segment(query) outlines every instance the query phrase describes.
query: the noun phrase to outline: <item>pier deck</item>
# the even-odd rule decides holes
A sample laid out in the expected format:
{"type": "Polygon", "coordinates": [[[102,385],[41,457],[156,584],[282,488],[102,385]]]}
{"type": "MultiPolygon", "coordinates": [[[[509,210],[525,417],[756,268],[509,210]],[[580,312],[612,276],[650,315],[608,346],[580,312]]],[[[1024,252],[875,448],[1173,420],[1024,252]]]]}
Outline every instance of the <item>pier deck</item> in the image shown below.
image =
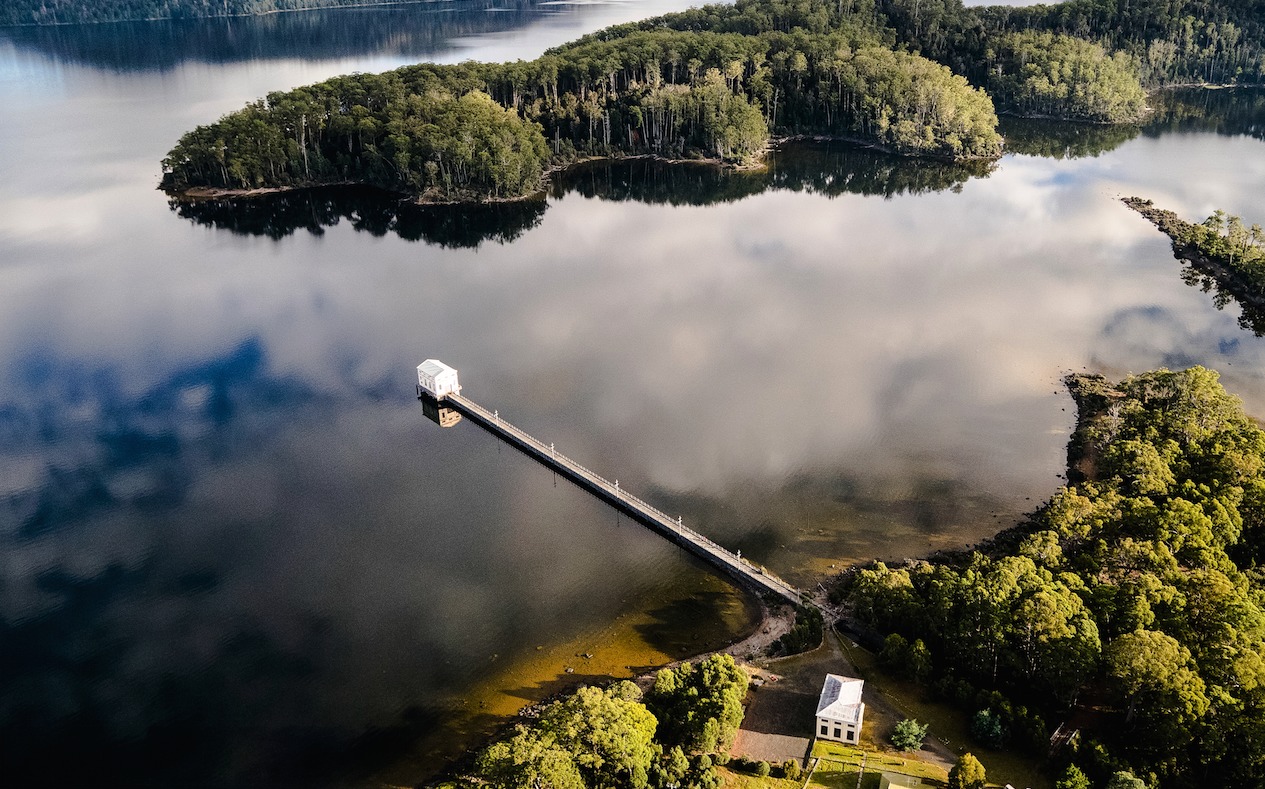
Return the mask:
{"type": "Polygon", "coordinates": [[[767,593],[794,605],[803,604],[799,590],[765,570],[742,559],[703,535],[683,525],[679,517],[674,519],[651,505],[572,460],[499,416],[460,394],[447,394],[441,401],[491,433],[652,530],[724,574],[743,587],[758,593],[767,593]]]}

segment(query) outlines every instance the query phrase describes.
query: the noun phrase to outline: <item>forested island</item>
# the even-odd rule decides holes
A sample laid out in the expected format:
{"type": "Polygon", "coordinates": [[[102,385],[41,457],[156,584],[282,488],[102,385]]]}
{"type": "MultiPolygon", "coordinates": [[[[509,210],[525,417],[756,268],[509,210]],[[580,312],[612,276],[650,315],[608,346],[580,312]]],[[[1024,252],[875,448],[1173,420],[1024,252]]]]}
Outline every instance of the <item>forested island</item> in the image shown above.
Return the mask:
{"type": "Polygon", "coordinates": [[[706,18],[689,11],[640,25],[618,26],[549,52],[535,61],[504,64],[418,65],[379,75],[355,75],[270,97],[185,136],[164,161],[164,188],[176,193],[197,187],[243,189],[350,181],[416,194],[434,201],[518,197],[537,191],[547,169],[592,156],[651,154],[667,158],[703,157],[741,163],[753,161],[768,142],[771,128],[782,134],[823,134],[854,137],[899,151],[957,158],[992,158],[1002,149],[989,97],[941,65],[885,46],[884,33],[872,19],[815,0],[797,7],[764,0],[731,6],[710,8],[706,18]]]}
{"type": "Polygon", "coordinates": [[[410,66],[380,75],[352,75],[267,97],[184,136],[163,162],[165,191],[190,195],[355,182],[416,196],[424,203],[511,199],[537,193],[547,173],[584,158],[638,155],[753,163],[775,136],[819,136],[853,140],[901,154],[957,160],[997,158],[1002,149],[996,112],[1103,123],[1134,123],[1146,112],[1144,87],[1187,81],[1196,70],[1208,82],[1256,81],[1265,72],[1259,8],[1216,7],[1216,42],[1204,46],[1207,30],[1189,15],[1209,10],[1190,2],[1165,17],[1123,3],[1088,12],[1075,2],[1058,6],[1067,18],[1020,9],[966,9],[956,0],[944,3],[801,0],[741,0],[733,5],[710,6],[598,31],[529,62],[410,66]]]}
{"type": "MultiPolygon", "coordinates": [[[[454,205],[416,205],[390,192],[372,188],[334,187],[282,191],[241,200],[230,197],[168,201],[172,211],[186,220],[240,234],[279,239],[302,229],[319,236],[325,228],[347,223],[359,231],[448,247],[477,247],[484,243],[509,243],[540,223],[553,201],[571,192],[604,200],[697,206],[736,202],[770,190],[788,190],[832,197],[845,194],[892,196],[959,189],[971,179],[989,177],[996,163],[984,160],[954,162],[888,155],[847,143],[800,141],[778,145],[759,168],[729,168],[706,162],[679,164],[649,157],[612,158],[577,164],[550,176],[548,190],[535,199],[454,205]]],[[[1197,131],[1260,137],[1264,93],[1256,88],[1208,89],[1169,89],[1152,96],[1153,109],[1143,124],[1093,124],[1004,117],[1000,124],[1009,152],[1062,159],[1099,156],[1140,135],[1152,136],[1173,131],[1197,131]]],[[[1210,289],[1216,286],[1218,304],[1234,299],[1244,305],[1243,325],[1265,327],[1265,321],[1247,322],[1262,311],[1192,267],[1183,272],[1188,282],[1210,289]]]]}
{"type": "Polygon", "coordinates": [[[861,625],[888,635],[883,658],[945,698],[975,711],[975,738],[1045,756],[1061,723],[1065,734],[1059,788],[1102,786],[1121,772],[1145,781],[1126,785],[1174,787],[1258,786],[1265,782],[1265,578],[1265,433],[1221,386],[1214,372],[1197,367],[1182,372],[1154,371],[1113,384],[1098,376],[1070,376],[1067,382],[1081,412],[1069,449],[1069,482],[1028,520],[974,551],[949,552],[892,567],[878,562],[845,575],[832,593],[861,625]]]}
{"type": "Polygon", "coordinates": [[[1260,224],[1247,225],[1242,218],[1218,210],[1201,223],[1187,222],[1171,211],[1158,208],[1150,201],[1135,196],[1121,199],[1125,204],[1141,214],[1170,238],[1175,257],[1191,266],[1185,280],[1201,287],[1205,292],[1215,289],[1218,308],[1233,300],[1241,305],[1240,325],[1260,336],[1265,335],[1265,233],[1260,224]]]}

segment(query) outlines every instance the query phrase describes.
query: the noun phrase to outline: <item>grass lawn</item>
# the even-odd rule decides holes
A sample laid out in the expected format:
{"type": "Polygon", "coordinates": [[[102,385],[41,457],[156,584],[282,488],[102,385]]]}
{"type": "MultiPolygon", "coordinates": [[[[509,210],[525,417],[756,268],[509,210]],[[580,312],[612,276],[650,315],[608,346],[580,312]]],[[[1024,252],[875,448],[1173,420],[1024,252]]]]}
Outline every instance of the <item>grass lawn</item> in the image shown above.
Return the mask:
{"type": "Polygon", "coordinates": [[[871,754],[865,764],[866,770],[876,770],[880,772],[894,772],[942,783],[947,782],[947,773],[937,767],[918,760],[905,758],[888,754],[871,754]]]}
{"type": "MultiPolygon", "coordinates": [[[[815,773],[808,785],[808,789],[858,789],[858,772],[854,769],[849,771],[828,773],[823,774],[819,771],[815,773]]],[[[877,789],[880,777],[878,773],[867,773],[861,778],[860,789],[877,789]]]]}
{"type": "Polygon", "coordinates": [[[814,744],[811,756],[834,762],[850,765],[860,765],[866,756],[866,752],[859,748],[836,742],[817,740],[814,744]]]}
{"type": "Polygon", "coordinates": [[[816,741],[811,755],[821,760],[809,786],[818,786],[824,789],[856,789],[859,770],[864,760],[864,774],[860,783],[860,789],[877,789],[883,772],[892,772],[919,777],[934,786],[947,784],[947,774],[937,766],[914,759],[883,752],[866,751],[856,747],[825,741],[816,741]]]}

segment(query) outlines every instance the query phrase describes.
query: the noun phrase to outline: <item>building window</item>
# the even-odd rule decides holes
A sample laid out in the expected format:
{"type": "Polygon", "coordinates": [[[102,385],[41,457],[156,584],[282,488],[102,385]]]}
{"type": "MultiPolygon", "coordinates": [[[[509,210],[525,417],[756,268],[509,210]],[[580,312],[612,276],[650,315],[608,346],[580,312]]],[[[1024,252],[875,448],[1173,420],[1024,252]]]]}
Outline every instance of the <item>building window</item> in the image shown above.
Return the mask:
{"type": "Polygon", "coordinates": [[[851,730],[848,730],[846,739],[849,741],[855,741],[855,732],[851,730]]]}
{"type": "Polygon", "coordinates": [[[841,739],[841,729],[837,727],[834,730],[834,738],[837,739],[841,739]]]}
{"type": "Polygon", "coordinates": [[[820,732],[821,736],[828,736],[828,726],[824,724],[820,728],[820,732]]]}

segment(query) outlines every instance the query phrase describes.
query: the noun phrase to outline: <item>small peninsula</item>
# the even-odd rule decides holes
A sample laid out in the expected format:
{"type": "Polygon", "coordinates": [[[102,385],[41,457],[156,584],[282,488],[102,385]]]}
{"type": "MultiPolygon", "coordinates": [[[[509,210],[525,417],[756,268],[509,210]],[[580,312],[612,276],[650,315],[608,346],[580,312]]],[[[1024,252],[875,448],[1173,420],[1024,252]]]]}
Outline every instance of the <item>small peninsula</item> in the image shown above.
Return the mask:
{"type": "Polygon", "coordinates": [[[1170,238],[1175,257],[1189,264],[1194,277],[1186,278],[1207,291],[1216,288],[1219,308],[1232,299],[1239,303],[1242,309],[1240,324],[1261,337],[1265,332],[1265,233],[1259,224],[1247,225],[1240,217],[1218,210],[1201,223],[1191,223],[1182,219],[1174,212],[1156,207],[1152,201],[1137,197],[1126,197],[1121,202],[1139,213],[1170,238]]]}

